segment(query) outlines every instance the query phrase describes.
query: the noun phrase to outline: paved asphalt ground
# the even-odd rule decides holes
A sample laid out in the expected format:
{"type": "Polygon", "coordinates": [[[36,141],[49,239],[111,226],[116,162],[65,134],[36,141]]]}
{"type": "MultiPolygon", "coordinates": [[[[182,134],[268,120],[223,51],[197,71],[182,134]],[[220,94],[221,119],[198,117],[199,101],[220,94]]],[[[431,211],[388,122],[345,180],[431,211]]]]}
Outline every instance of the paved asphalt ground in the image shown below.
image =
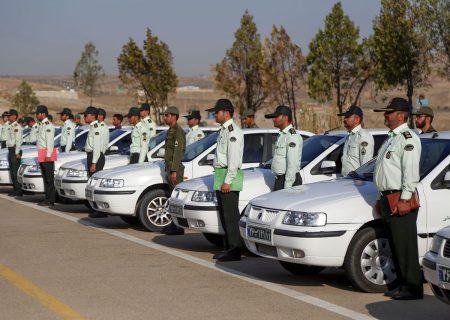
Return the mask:
{"type": "Polygon", "coordinates": [[[207,319],[383,319],[450,319],[450,307],[437,300],[425,283],[425,298],[421,301],[392,301],[380,294],[369,294],[358,292],[351,287],[342,270],[330,268],[315,276],[295,276],[284,270],[277,261],[247,256],[240,262],[216,264],[211,256],[219,250],[207,242],[201,234],[189,233],[182,236],[168,236],[147,232],[138,227],[127,225],[117,217],[90,219],[84,205],[57,205],[51,208],[42,208],[34,204],[43,196],[24,196],[19,200],[5,196],[10,189],[0,187],[0,319],[207,319]]]}

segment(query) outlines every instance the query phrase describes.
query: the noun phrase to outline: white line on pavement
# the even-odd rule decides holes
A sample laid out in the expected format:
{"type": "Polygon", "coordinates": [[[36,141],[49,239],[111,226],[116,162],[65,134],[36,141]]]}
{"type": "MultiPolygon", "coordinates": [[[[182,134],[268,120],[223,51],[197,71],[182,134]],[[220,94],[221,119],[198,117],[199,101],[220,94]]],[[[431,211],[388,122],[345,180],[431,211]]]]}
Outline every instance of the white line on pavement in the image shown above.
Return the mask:
{"type": "Polygon", "coordinates": [[[105,228],[92,222],[86,221],[46,207],[41,207],[36,204],[22,201],[0,194],[0,197],[29,207],[77,223],[90,227],[116,237],[121,238],[164,253],[172,255],[190,262],[228,275],[250,283],[284,295],[303,302],[352,319],[364,320],[375,319],[375,318],[329,302],[280,285],[259,279],[251,275],[231,269],[225,266],[216,264],[167,247],[162,245],[135,237],[116,230],[105,228]]]}

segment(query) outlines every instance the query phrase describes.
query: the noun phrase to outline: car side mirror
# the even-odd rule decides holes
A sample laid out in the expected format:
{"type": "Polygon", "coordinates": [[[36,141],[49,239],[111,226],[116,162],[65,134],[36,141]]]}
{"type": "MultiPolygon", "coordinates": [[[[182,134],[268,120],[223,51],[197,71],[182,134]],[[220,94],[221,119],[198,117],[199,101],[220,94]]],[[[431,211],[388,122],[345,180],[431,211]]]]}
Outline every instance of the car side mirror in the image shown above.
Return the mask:
{"type": "Polygon", "coordinates": [[[447,171],[445,175],[443,180],[443,184],[446,188],[450,188],[450,171],[447,171]]]}
{"type": "Polygon", "coordinates": [[[207,158],[203,161],[202,161],[201,165],[207,165],[212,166],[215,158],[215,154],[209,154],[205,157],[207,158]]]}
{"type": "Polygon", "coordinates": [[[157,152],[156,157],[159,158],[164,158],[165,156],[165,150],[164,148],[160,148],[157,152]]]}
{"type": "Polygon", "coordinates": [[[118,146],[110,146],[107,153],[110,154],[117,154],[119,150],[118,146]]]}
{"type": "Polygon", "coordinates": [[[320,169],[320,173],[323,174],[332,174],[336,173],[336,165],[335,161],[323,161],[321,164],[320,169]]]}

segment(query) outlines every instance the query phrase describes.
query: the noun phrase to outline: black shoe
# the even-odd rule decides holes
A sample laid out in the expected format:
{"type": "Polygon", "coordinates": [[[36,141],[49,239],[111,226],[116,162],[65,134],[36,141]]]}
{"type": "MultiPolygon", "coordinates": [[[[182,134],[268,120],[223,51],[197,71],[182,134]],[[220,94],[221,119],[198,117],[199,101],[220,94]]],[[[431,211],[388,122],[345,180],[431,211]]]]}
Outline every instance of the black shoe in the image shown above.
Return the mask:
{"type": "Polygon", "coordinates": [[[172,223],[172,224],[164,228],[161,232],[162,233],[166,235],[183,235],[184,233],[184,229],[179,227],[172,223]]]}
{"type": "Polygon", "coordinates": [[[389,297],[391,297],[392,299],[392,297],[400,292],[400,288],[397,287],[397,288],[390,290],[384,293],[384,296],[389,297]]]}
{"type": "Polygon", "coordinates": [[[241,256],[239,252],[239,254],[229,252],[225,253],[227,254],[221,255],[217,258],[217,261],[222,262],[240,261],[241,260],[241,256]]]}
{"type": "Polygon", "coordinates": [[[213,259],[218,259],[218,258],[227,254],[227,250],[226,250],[219,252],[213,255],[213,259]]]}
{"type": "Polygon", "coordinates": [[[408,291],[400,291],[390,297],[394,300],[418,300],[423,299],[423,293],[412,293],[408,291]]]}
{"type": "Polygon", "coordinates": [[[40,202],[37,204],[40,206],[54,206],[54,202],[49,201],[45,200],[40,202]]]}

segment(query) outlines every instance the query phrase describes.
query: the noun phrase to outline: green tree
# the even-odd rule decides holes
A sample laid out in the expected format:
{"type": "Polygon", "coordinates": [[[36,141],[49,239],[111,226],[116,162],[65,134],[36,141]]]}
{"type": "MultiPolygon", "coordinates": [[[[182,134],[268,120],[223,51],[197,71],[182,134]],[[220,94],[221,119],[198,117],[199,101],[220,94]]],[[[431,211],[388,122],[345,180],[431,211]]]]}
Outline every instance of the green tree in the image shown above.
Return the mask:
{"type": "Polygon", "coordinates": [[[267,92],[264,80],[264,60],[263,49],[259,34],[256,25],[248,11],[245,12],[241,19],[241,23],[239,28],[235,33],[235,40],[231,48],[226,51],[226,54],[222,61],[215,66],[215,79],[217,88],[224,91],[235,103],[241,114],[244,110],[249,109],[255,111],[260,108],[267,96],[267,92]]]}
{"type": "Polygon", "coordinates": [[[77,88],[82,90],[84,94],[90,97],[90,103],[92,106],[92,101],[94,96],[98,95],[100,88],[100,81],[104,76],[104,72],[102,67],[98,61],[98,57],[99,53],[95,46],[92,42],[88,42],[85,46],[80,58],[75,68],[73,75],[74,81],[77,88]]]}
{"type": "Polygon", "coordinates": [[[173,69],[173,59],[172,54],[167,44],[159,40],[158,37],[152,35],[151,29],[147,29],[146,36],[143,45],[143,49],[140,48],[132,38],[123,46],[122,51],[118,58],[119,78],[129,91],[136,94],[141,90],[145,96],[145,101],[150,103],[156,110],[156,116],[160,124],[161,120],[161,112],[163,107],[167,106],[169,93],[174,92],[178,84],[177,76],[173,69]]]}
{"type": "Polygon", "coordinates": [[[293,123],[294,127],[298,128],[297,117],[297,102],[296,95],[300,89],[301,85],[306,78],[307,68],[306,60],[302,53],[301,48],[292,42],[289,36],[283,26],[279,28],[273,26],[270,38],[265,39],[265,56],[267,63],[267,81],[273,100],[280,104],[285,104],[292,107],[294,116],[293,123]]]}
{"type": "Polygon", "coordinates": [[[352,97],[357,82],[354,78],[358,76],[358,68],[357,64],[362,53],[362,46],[358,43],[359,35],[359,29],[347,15],[345,15],[341,4],[339,1],[333,7],[330,13],[325,19],[325,26],[324,30],[319,29],[317,34],[309,45],[310,51],[307,57],[307,61],[309,66],[309,74],[308,78],[309,94],[311,97],[320,101],[333,101],[341,113],[343,107],[352,97]]]}
{"type": "MultiPolygon", "coordinates": [[[[420,17],[416,14],[410,1],[408,0],[382,0],[382,7],[379,16],[375,18],[373,27],[374,31],[374,51],[378,62],[377,69],[377,81],[379,88],[383,89],[388,88],[393,88],[401,86],[406,88],[406,95],[412,109],[412,98],[414,93],[414,89],[420,87],[427,85],[428,76],[430,72],[430,68],[429,64],[431,57],[430,44],[425,33],[421,32],[419,26],[420,17]]],[[[410,124],[414,125],[411,120],[410,124]]]]}
{"type": "Polygon", "coordinates": [[[15,95],[12,98],[11,103],[13,108],[17,109],[18,113],[23,114],[29,114],[34,112],[36,108],[40,103],[34,92],[26,80],[22,80],[15,95]]]}

